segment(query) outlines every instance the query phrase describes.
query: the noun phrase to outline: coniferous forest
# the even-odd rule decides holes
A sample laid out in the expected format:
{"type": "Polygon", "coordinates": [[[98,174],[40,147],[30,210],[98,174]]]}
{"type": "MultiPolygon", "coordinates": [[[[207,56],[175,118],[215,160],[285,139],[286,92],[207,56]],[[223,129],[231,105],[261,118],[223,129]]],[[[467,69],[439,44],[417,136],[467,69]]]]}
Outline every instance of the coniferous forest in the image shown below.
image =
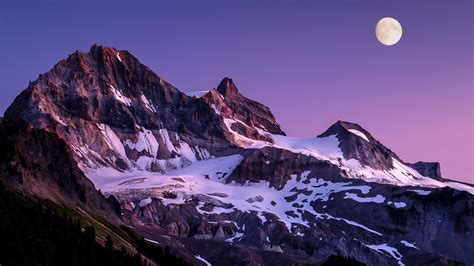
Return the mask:
{"type": "MultiPolygon", "coordinates": [[[[78,220],[73,219],[68,215],[23,196],[17,192],[12,190],[0,182],[0,265],[4,266],[11,265],[73,265],[145,265],[139,254],[130,254],[123,248],[119,250],[113,248],[112,238],[108,235],[103,246],[96,241],[96,233],[94,227],[88,226],[82,226],[78,220]]],[[[139,246],[139,250],[155,261],[160,263],[177,265],[184,264],[181,260],[172,255],[165,249],[148,245],[141,239],[139,246]]]]}
{"type": "Polygon", "coordinates": [[[0,183],[0,236],[0,262],[1,266],[10,265],[143,265],[139,255],[131,255],[123,250],[114,250],[112,240],[108,237],[103,247],[96,240],[95,228],[88,226],[82,228],[80,222],[72,219],[65,213],[59,213],[50,207],[46,207],[20,195],[0,183]]]}

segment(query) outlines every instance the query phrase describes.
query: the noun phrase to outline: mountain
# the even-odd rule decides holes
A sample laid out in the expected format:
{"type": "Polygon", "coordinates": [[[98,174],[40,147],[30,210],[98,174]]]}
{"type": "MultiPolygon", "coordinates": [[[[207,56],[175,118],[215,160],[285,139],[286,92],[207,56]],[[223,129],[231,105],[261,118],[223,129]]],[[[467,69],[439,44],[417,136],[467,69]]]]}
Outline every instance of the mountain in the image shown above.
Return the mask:
{"type": "MultiPolygon", "coordinates": [[[[76,52],[31,83],[15,100],[5,113],[5,118],[25,121],[34,130],[42,130],[61,139],[66,146],[58,153],[66,154],[105,196],[113,196],[119,203],[114,205],[120,221],[148,240],[153,245],[172,248],[193,263],[220,265],[303,264],[316,265],[339,258],[373,265],[474,263],[474,256],[468,251],[474,240],[474,186],[441,178],[439,164],[422,162],[411,164],[403,160],[358,124],[339,120],[316,138],[296,138],[285,135],[269,108],[242,95],[232,79],[224,78],[217,87],[206,91],[185,94],[158,76],[127,51],[95,45],[87,52],[76,52]]],[[[37,164],[46,167],[52,159],[40,157],[37,164]]],[[[75,195],[80,189],[59,190],[65,195],[75,195]]],[[[18,134],[20,139],[29,137],[18,134]]],[[[76,201],[69,201],[75,207],[76,201]]]]}

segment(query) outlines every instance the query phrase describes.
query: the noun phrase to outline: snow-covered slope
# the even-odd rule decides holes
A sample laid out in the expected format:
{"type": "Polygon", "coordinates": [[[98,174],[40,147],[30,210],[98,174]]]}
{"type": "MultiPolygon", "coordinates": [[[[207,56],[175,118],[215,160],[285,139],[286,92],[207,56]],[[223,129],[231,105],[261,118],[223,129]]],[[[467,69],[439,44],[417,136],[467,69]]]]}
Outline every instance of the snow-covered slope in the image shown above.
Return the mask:
{"type": "MultiPolygon", "coordinates": [[[[254,140],[241,135],[237,132],[231,129],[232,124],[245,124],[238,120],[226,119],[226,125],[232,133],[235,140],[243,147],[249,149],[257,149],[265,147],[273,147],[287,150],[292,152],[314,157],[318,159],[328,161],[344,170],[347,177],[362,179],[371,182],[385,183],[400,186],[421,186],[434,188],[448,186],[460,190],[467,191],[474,195],[474,187],[464,184],[456,182],[441,182],[432,178],[423,175],[404,163],[397,157],[390,157],[392,163],[390,167],[379,169],[367,165],[355,158],[348,159],[340,148],[343,140],[339,140],[336,134],[323,137],[311,138],[298,138],[268,133],[261,129],[258,129],[259,134],[267,136],[271,141],[254,140]]],[[[347,130],[365,141],[370,142],[363,132],[353,129],[347,130]]]]}

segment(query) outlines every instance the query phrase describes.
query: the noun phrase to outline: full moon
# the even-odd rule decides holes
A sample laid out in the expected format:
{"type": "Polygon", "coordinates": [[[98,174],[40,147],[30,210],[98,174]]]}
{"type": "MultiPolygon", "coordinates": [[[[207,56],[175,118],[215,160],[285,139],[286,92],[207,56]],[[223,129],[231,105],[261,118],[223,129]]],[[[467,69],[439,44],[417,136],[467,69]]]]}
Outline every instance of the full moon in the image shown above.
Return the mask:
{"type": "Polygon", "coordinates": [[[390,17],[386,17],[381,19],[380,19],[377,24],[375,30],[375,34],[379,42],[387,46],[391,46],[397,43],[401,39],[402,35],[402,27],[400,23],[395,19],[390,17]]]}

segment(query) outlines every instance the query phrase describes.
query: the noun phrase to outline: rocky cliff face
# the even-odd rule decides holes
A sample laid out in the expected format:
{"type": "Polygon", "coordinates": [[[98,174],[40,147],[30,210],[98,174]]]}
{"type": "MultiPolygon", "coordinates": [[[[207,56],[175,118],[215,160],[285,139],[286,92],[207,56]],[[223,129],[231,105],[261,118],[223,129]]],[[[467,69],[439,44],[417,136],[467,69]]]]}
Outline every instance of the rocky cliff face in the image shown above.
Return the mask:
{"type": "MultiPolygon", "coordinates": [[[[256,123],[267,126],[272,132],[282,133],[269,109],[240,95],[231,80],[225,78],[216,90],[203,99],[189,97],[158,76],[128,52],[94,45],[88,53],[78,51],[55,65],[51,71],[42,75],[18,96],[6,112],[5,116],[24,120],[36,127],[56,133],[69,144],[74,151],[75,158],[81,163],[81,167],[95,169],[106,165],[122,171],[132,169],[152,171],[162,171],[190,164],[196,161],[235,152],[231,145],[234,141],[224,120],[232,117],[243,120],[252,126],[256,123]],[[219,112],[211,99],[213,94],[222,104],[218,104],[219,112]]],[[[250,138],[258,138],[258,134],[253,128],[245,127],[237,130],[250,138]]]]}
{"type": "Polygon", "coordinates": [[[262,130],[273,134],[286,135],[280,128],[269,108],[259,103],[247,98],[240,94],[232,79],[224,78],[220,83],[217,88],[210,90],[207,94],[202,97],[216,112],[220,114],[226,119],[241,122],[230,127],[241,135],[246,136],[252,139],[263,140],[269,140],[258,131],[262,130]]]}
{"type": "MultiPolygon", "coordinates": [[[[474,228],[473,193],[472,185],[446,181],[440,178],[439,165],[427,163],[408,164],[358,124],[339,121],[317,137],[304,139],[285,136],[268,107],[244,97],[230,78],[223,79],[217,87],[201,94],[186,95],[162,79],[127,52],[95,45],[88,53],[78,51],[30,84],[7,110],[5,116],[26,121],[35,128],[47,130],[63,139],[67,148],[60,151],[70,154],[91,181],[107,195],[113,195],[120,200],[122,221],[157,245],[165,244],[207,260],[214,265],[234,264],[257,265],[281,262],[285,264],[319,264],[332,255],[351,257],[363,263],[375,265],[412,264],[447,264],[456,261],[473,264],[474,258],[468,251],[474,240],[471,233],[474,228]]],[[[21,162],[20,156],[3,161],[6,166],[10,161],[21,162]]],[[[53,169],[55,165],[43,166],[33,169],[53,169]]],[[[80,191],[66,186],[66,191],[80,191]]]]}
{"type": "Polygon", "coordinates": [[[436,180],[442,180],[440,165],[438,162],[424,162],[420,161],[416,163],[408,164],[408,165],[419,172],[421,174],[432,178],[436,180]]]}

